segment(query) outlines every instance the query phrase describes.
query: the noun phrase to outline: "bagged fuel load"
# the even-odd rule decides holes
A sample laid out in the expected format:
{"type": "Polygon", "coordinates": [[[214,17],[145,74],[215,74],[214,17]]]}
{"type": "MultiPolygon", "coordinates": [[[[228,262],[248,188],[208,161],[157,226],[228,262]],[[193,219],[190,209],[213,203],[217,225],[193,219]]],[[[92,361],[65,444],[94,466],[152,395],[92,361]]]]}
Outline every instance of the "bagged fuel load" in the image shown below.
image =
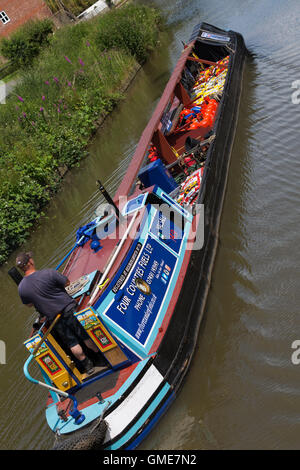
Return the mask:
{"type": "Polygon", "coordinates": [[[228,67],[229,55],[223,59],[217,62],[217,63],[200,72],[199,76],[192,90],[192,99],[196,105],[200,105],[205,97],[216,94],[221,94],[224,86],[228,67]]]}

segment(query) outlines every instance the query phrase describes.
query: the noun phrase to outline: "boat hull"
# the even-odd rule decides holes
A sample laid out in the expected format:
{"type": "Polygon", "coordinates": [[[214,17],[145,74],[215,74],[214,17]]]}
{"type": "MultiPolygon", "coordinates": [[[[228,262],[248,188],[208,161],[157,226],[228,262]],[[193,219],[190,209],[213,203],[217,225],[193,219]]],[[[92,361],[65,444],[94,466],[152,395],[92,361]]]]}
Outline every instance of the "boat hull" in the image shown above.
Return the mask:
{"type": "MultiPolygon", "coordinates": [[[[212,131],[215,137],[208,151],[200,188],[195,207],[200,207],[200,211],[192,209],[193,223],[196,228],[195,242],[180,254],[180,270],[172,289],[165,315],[159,326],[155,339],[148,349],[141,348],[134,351],[138,358],[123,374],[119,371],[111,375],[110,395],[106,397],[104,388],[99,388],[100,399],[89,400],[81,406],[81,410],[87,417],[86,422],[77,427],[69,421],[61,428],[68,438],[78,434],[77,429],[93,429],[99,417],[104,418],[108,428],[104,442],[99,442],[99,448],[108,450],[136,448],[164,414],[179,393],[193,357],[208,294],[212,271],[217,249],[221,216],[230,164],[230,159],[237,121],[246,48],[242,37],[239,33],[222,30],[206,23],[195,26],[187,48],[199,42],[200,51],[206,47],[222,47],[229,56],[228,72],[217,116],[212,131]],[[203,247],[196,245],[203,237],[203,247]],[[222,42],[222,37],[229,37],[230,41],[222,42]]],[[[128,171],[118,190],[118,195],[131,193],[147,147],[169,98],[168,93],[174,89],[191,49],[188,49],[181,57],[161,99],[141,139],[128,171]]],[[[119,329],[114,330],[113,319],[108,319],[102,309],[102,300],[97,299],[93,305],[95,313],[117,338],[119,329]]],[[[46,412],[49,425],[55,431],[57,424],[57,412],[51,402],[46,412]]],[[[63,440],[63,448],[68,448],[68,442],[63,440]]],[[[118,337],[122,341],[125,337],[118,337]]]]}
{"type": "MultiPolygon", "coordinates": [[[[205,217],[204,232],[204,244],[201,250],[192,250],[179,296],[169,325],[152,365],[159,371],[163,378],[162,382],[156,393],[149,401],[148,406],[153,406],[153,400],[157,400],[164,383],[168,385],[168,391],[157,403],[149,418],[131,439],[126,442],[126,447],[132,449],[138,446],[168,408],[179,392],[189,368],[197,342],[201,321],[203,316],[210,283],[213,266],[218,244],[220,222],[230,163],[231,152],[236,128],[242,84],[242,77],[246,50],[242,36],[234,32],[229,32],[234,42],[234,53],[230,54],[231,65],[223,96],[222,111],[219,115],[215,124],[214,133],[218,136],[214,143],[208,156],[208,165],[202,181],[202,186],[197,203],[204,204],[205,217]]],[[[222,34],[227,32],[204,23],[199,28],[222,34]]]]}

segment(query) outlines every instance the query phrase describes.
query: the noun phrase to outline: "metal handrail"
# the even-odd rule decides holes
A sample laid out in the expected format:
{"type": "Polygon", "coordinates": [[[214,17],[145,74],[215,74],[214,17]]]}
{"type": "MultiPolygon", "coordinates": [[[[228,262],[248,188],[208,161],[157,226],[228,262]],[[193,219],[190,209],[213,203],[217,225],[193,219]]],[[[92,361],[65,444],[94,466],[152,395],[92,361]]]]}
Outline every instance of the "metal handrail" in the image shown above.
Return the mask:
{"type": "Polygon", "coordinates": [[[139,211],[137,210],[131,220],[122,238],[119,243],[115,248],[115,251],[112,252],[111,258],[103,273],[99,282],[95,288],[94,292],[91,297],[88,303],[89,306],[93,303],[94,299],[98,293],[98,289],[101,288],[102,285],[113,265],[123,245],[126,240],[131,229],[134,223],[136,218],[139,211]]]}
{"type": "Polygon", "coordinates": [[[26,361],[23,367],[24,374],[27,379],[34,384],[39,385],[51,391],[55,392],[62,397],[71,399],[73,402],[73,408],[68,412],[74,419],[77,425],[81,424],[85,420],[85,416],[78,410],[78,403],[76,398],[72,395],[46,383],[33,378],[29,373],[28,368],[30,364],[34,357],[31,353],[29,357],[26,361]]]}

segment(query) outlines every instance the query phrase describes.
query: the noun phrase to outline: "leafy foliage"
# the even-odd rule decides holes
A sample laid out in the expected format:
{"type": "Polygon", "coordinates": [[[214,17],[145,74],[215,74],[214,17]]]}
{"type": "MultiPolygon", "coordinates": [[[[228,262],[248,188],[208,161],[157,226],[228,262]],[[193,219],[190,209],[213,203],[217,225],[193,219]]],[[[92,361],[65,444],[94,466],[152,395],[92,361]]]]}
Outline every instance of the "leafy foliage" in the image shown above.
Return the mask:
{"type": "Polygon", "coordinates": [[[49,37],[53,31],[53,23],[48,19],[43,19],[45,20],[30,21],[18,30],[9,38],[2,39],[0,47],[0,51],[3,56],[11,61],[12,64],[18,67],[25,67],[31,64],[35,58],[45,46],[49,45],[49,37]]]}
{"type": "Polygon", "coordinates": [[[122,96],[118,90],[136,64],[136,57],[140,57],[155,44],[157,32],[157,14],[151,9],[141,7],[140,17],[136,7],[123,8],[122,15],[113,16],[114,11],[88,22],[83,22],[60,29],[53,36],[49,45],[35,59],[32,66],[23,71],[22,79],[8,99],[6,104],[0,107],[0,263],[4,262],[10,252],[24,242],[33,226],[42,214],[42,210],[60,185],[62,168],[69,169],[79,164],[80,160],[87,155],[87,145],[100,117],[110,112],[122,96]],[[144,25],[143,39],[146,43],[142,45],[141,32],[137,33],[137,40],[133,28],[128,31],[128,35],[133,35],[131,45],[124,47],[116,43],[101,45],[98,42],[100,31],[104,31],[112,21],[117,29],[125,28],[126,15],[128,23],[142,21],[144,25]]]}
{"type": "Polygon", "coordinates": [[[160,17],[158,13],[155,9],[144,6],[136,6],[132,4],[125,8],[114,10],[105,16],[105,21],[100,22],[97,38],[98,45],[103,51],[107,48],[116,47],[122,49],[136,57],[137,61],[142,64],[147,58],[150,51],[155,47],[157,40],[158,28],[160,24],[160,17]]]}

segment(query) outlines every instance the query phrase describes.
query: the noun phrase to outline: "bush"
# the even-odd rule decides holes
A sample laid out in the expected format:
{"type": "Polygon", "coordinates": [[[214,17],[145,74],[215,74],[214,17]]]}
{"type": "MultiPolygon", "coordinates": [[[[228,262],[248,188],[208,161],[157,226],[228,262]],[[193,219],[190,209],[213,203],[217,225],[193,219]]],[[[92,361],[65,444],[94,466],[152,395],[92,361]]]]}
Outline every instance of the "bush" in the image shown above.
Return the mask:
{"type": "Polygon", "coordinates": [[[121,9],[116,9],[108,13],[99,24],[98,30],[97,41],[99,48],[103,50],[114,47],[125,50],[135,57],[140,64],[144,63],[148,56],[150,51],[152,51],[157,43],[158,28],[160,23],[160,17],[157,10],[144,6],[129,5],[121,9]]]}
{"type": "Polygon", "coordinates": [[[1,54],[17,67],[26,67],[32,64],[33,60],[40,53],[41,49],[49,44],[49,36],[53,31],[53,23],[48,19],[43,19],[45,20],[31,21],[27,23],[9,38],[2,39],[0,49],[1,54]]]}

